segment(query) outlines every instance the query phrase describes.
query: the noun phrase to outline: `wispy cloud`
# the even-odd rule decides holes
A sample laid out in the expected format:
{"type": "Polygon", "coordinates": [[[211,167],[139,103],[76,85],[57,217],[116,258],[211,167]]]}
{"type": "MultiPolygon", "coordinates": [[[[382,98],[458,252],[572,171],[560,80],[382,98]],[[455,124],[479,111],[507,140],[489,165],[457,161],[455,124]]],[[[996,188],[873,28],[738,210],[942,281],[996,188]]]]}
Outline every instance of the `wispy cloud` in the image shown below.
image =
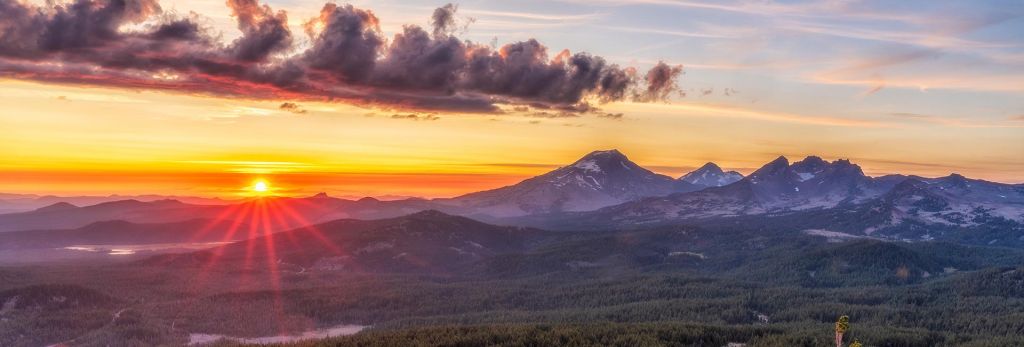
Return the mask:
{"type": "Polygon", "coordinates": [[[663,0],[562,0],[566,2],[608,6],[621,6],[652,5],[694,9],[727,12],[762,17],[776,17],[781,16],[821,18],[826,17],[849,17],[854,18],[903,22],[914,21],[921,21],[920,16],[909,14],[894,13],[890,11],[875,10],[865,6],[852,6],[854,2],[842,1],[809,2],[797,3],[784,3],[776,1],[713,1],[663,0]]]}
{"type": "Polygon", "coordinates": [[[914,113],[902,112],[892,112],[894,113],[890,113],[890,115],[895,117],[909,119],[929,119],[935,117],[933,116],[927,115],[914,113]]]}
{"type": "Polygon", "coordinates": [[[906,88],[922,90],[939,89],[988,91],[1005,92],[1019,92],[1024,91],[1024,74],[1014,75],[976,72],[972,74],[963,72],[927,73],[891,72],[886,74],[882,80],[877,73],[868,75],[863,73],[853,73],[844,70],[835,71],[816,72],[807,77],[810,82],[825,84],[860,86],[873,89],[881,86],[885,87],[906,88]]]}
{"type": "Polygon", "coordinates": [[[559,14],[537,13],[526,12],[504,11],[496,11],[465,8],[461,13],[472,16],[483,16],[504,17],[530,20],[562,22],[567,21],[586,21],[599,19],[606,16],[606,13],[567,14],[559,14]]]}
{"type": "MultiPolygon", "coordinates": [[[[990,35],[993,28],[1004,27],[1024,17],[1024,6],[1017,4],[996,8],[980,3],[975,6],[896,6],[892,4],[851,1],[811,1],[807,2],[751,1],[629,0],[598,0],[587,4],[611,7],[646,5],[666,7],[681,16],[693,18],[686,26],[702,28],[698,30],[680,30],[669,27],[612,27],[612,30],[710,40],[701,51],[705,64],[685,64],[694,68],[733,70],[751,66],[743,64],[722,64],[706,57],[717,55],[724,60],[740,55],[771,57],[781,61],[798,59],[806,64],[785,67],[788,76],[811,76],[801,81],[826,84],[859,85],[865,88],[860,97],[868,96],[885,88],[934,88],[991,91],[1019,91],[1024,89],[1024,59],[1019,52],[1024,45],[1016,36],[990,35]],[[699,14],[704,10],[735,21],[747,23],[746,30],[706,30],[699,14]],[[734,41],[756,47],[763,42],[765,46],[756,50],[731,48],[735,55],[724,57],[725,52],[709,52],[708,47],[724,44],[716,39],[734,41]],[[774,47],[788,47],[784,52],[770,52],[774,47]],[[821,38],[836,38],[832,42],[821,38]]],[[[678,46],[686,40],[659,42],[630,51],[636,54],[678,46]]],[[[584,1],[566,0],[580,5],[584,1]]]]}
{"type": "Polygon", "coordinates": [[[673,36],[695,38],[709,38],[720,39],[735,38],[727,34],[719,34],[707,32],[693,31],[668,30],[660,29],[612,26],[606,26],[607,29],[626,32],[655,34],[673,36]]]}
{"type": "Polygon", "coordinates": [[[785,21],[775,26],[780,29],[805,33],[855,39],[917,46],[931,48],[966,50],[985,48],[1006,48],[1017,47],[1017,43],[1003,42],[990,42],[964,39],[954,36],[961,33],[945,33],[941,34],[931,31],[886,30],[874,29],[862,26],[838,25],[809,22],[785,21]]]}
{"type": "Polygon", "coordinates": [[[892,124],[871,120],[814,115],[807,115],[751,109],[738,106],[702,104],[678,102],[670,104],[654,104],[644,105],[645,108],[661,108],[673,110],[672,114],[685,115],[709,115],[717,117],[726,117],[756,120],[824,126],[875,128],[894,126],[892,124]]]}
{"type": "Polygon", "coordinates": [[[1012,117],[1005,121],[997,121],[974,119],[959,117],[949,117],[907,112],[893,112],[888,115],[905,120],[917,122],[922,122],[949,127],[960,128],[1024,128],[1024,124],[1015,124],[1012,117]]]}
{"type": "Polygon", "coordinates": [[[231,172],[255,174],[265,174],[304,171],[315,168],[315,165],[297,162],[273,161],[253,161],[231,160],[195,160],[191,161],[182,161],[179,163],[216,167],[227,167],[226,171],[231,172]]]}
{"type": "Polygon", "coordinates": [[[559,167],[564,164],[540,163],[502,163],[489,163],[467,164],[454,164],[452,165],[464,166],[468,165],[473,166],[489,167],[527,169],[555,169],[559,167]]]}

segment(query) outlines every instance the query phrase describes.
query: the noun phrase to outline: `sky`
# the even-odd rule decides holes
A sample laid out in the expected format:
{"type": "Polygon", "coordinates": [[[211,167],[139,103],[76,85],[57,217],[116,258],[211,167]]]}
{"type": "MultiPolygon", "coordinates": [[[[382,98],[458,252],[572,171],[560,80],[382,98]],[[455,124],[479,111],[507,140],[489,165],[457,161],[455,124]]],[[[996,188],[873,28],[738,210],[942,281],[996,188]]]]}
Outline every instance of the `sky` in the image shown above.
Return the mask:
{"type": "Polygon", "coordinates": [[[633,1],[358,1],[325,6],[323,1],[289,0],[170,1],[130,0],[120,7],[101,0],[60,2],[0,0],[0,192],[68,195],[147,194],[238,197],[255,179],[266,179],[278,194],[301,195],[324,191],[337,196],[449,196],[507,185],[570,163],[593,150],[617,148],[641,166],[676,177],[709,161],[747,173],[782,154],[794,161],[809,155],[850,159],[870,175],[898,173],[940,177],[955,172],[970,177],[1012,183],[1024,183],[1024,35],[1024,3],[1017,1],[830,1],[818,2],[637,0],[633,1]]]}

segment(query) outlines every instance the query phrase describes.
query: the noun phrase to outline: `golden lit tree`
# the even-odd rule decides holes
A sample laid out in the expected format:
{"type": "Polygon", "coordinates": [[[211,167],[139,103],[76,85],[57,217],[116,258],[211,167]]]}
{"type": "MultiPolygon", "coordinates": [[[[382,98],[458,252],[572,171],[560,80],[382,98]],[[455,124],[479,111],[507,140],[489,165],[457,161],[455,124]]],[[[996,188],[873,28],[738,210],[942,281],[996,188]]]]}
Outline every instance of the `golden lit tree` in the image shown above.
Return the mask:
{"type": "Polygon", "coordinates": [[[842,347],[843,336],[849,329],[849,317],[846,315],[840,316],[835,324],[835,328],[836,346],[838,347],[842,347]]]}
{"type": "Polygon", "coordinates": [[[855,339],[850,345],[849,347],[863,347],[863,344],[857,340],[855,339]]]}

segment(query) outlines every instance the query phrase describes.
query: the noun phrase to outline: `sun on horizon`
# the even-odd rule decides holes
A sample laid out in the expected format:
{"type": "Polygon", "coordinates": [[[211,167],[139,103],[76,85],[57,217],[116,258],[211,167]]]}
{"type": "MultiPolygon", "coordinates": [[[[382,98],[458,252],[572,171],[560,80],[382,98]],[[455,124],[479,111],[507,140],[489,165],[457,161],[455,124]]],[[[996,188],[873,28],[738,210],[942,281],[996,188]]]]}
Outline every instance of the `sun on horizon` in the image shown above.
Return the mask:
{"type": "Polygon", "coordinates": [[[247,194],[254,196],[262,196],[266,195],[271,192],[271,188],[269,183],[264,179],[256,179],[248,189],[247,194]]]}

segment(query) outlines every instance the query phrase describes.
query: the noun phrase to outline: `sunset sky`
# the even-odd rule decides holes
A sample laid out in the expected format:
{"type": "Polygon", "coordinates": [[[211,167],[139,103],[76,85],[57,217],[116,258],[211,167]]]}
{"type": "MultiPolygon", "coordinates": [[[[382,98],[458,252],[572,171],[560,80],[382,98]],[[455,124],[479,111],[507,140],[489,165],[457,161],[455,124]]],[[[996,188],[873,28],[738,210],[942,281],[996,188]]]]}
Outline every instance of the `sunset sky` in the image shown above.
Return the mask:
{"type": "Polygon", "coordinates": [[[977,179],[1024,183],[1024,3],[1019,1],[901,2],[879,1],[772,2],[768,1],[713,2],[656,0],[620,1],[464,1],[439,12],[446,2],[406,1],[357,1],[325,9],[323,1],[289,0],[169,1],[131,0],[124,12],[111,15],[105,1],[76,0],[57,10],[40,1],[0,1],[0,192],[47,194],[154,194],[233,197],[256,179],[265,178],[278,194],[299,195],[323,191],[340,196],[447,196],[509,184],[569,163],[592,150],[617,148],[643,167],[676,177],[709,161],[746,173],[782,154],[794,161],[808,155],[851,159],[871,175],[894,173],[940,176],[955,172],[977,179]],[[511,76],[516,49],[547,48],[541,60],[525,62],[544,91],[499,83],[511,76]],[[457,47],[456,60],[397,49],[412,35],[407,24],[419,26],[428,47],[457,47]],[[606,61],[593,79],[563,80],[548,76],[575,58],[594,65],[606,61]],[[477,60],[489,69],[468,73],[461,60],[477,60]],[[350,28],[358,20],[357,40],[330,28],[350,28]],[[628,77],[633,84],[612,88],[613,79],[628,77]],[[88,16],[92,26],[75,26],[77,16],[88,16]],[[286,27],[271,26],[286,13],[286,27]],[[436,14],[450,15],[439,25],[436,14]]]}

